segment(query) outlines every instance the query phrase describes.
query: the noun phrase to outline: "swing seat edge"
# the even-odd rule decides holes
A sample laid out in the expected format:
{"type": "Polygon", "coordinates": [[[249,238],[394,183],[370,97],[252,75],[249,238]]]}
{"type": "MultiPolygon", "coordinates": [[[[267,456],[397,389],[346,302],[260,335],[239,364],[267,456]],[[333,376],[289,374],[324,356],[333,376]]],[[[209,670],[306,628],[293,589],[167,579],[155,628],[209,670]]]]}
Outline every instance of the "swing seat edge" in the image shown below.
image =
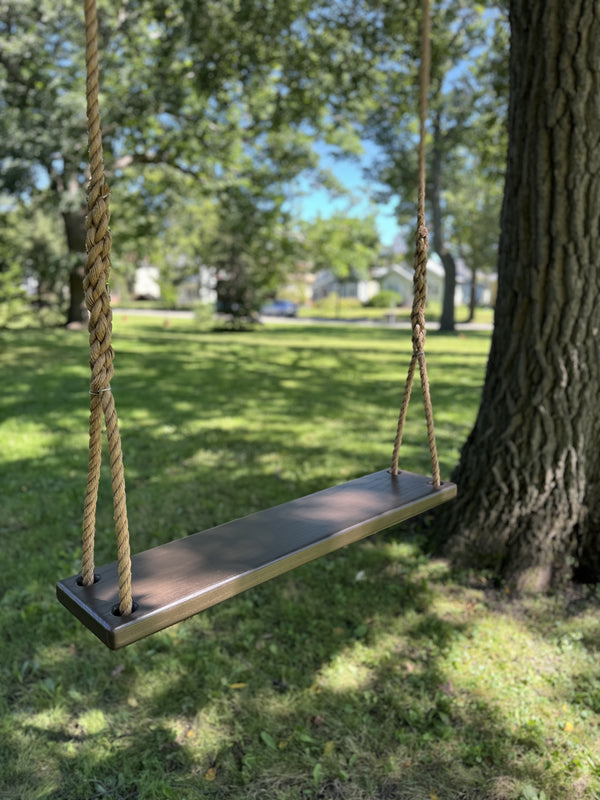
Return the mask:
{"type": "Polygon", "coordinates": [[[95,569],[100,579],[90,587],[78,586],[76,575],[58,582],[56,588],[58,600],[110,649],[118,649],[159,631],[251,588],[342,547],[389,528],[454,498],[458,487],[446,481],[436,490],[430,478],[405,471],[394,477],[385,469],[167,543],[132,556],[132,586],[136,610],[125,618],[112,613],[118,600],[118,574],[117,561],[95,569]]]}

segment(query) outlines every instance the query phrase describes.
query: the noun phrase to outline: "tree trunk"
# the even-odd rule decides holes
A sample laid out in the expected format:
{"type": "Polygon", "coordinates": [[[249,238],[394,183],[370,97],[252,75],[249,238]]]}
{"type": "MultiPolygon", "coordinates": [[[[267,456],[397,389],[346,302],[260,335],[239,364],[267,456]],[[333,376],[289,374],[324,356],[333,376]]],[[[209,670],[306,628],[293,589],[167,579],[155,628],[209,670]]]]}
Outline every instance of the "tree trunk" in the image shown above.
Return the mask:
{"type": "Polygon", "coordinates": [[[69,275],[69,305],[67,319],[67,324],[74,322],[87,324],[88,318],[88,313],[85,301],[85,295],[83,287],[84,267],[83,263],[71,268],[69,275]]]}
{"type": "Polygon", "coordinates": [[[475,316],[475,312],[477,305],[477,270],[474,266],[472,269],[469,304],[469,314],[467,320],[468,323],[473,322],[475,316]]]}
{"type": "Polygon", "coordinates": [[[432,151],[432,218],[433,248],[441,259],[445,274],[440,330],[450,332],[454,330],[454,298],[456,279],[456,267],[454,259],[446,248],[444,232],[441,200],[442,192],[442,170],[443,154],[441,144],[442,137],[439,117],[439,113],[434,122],[434,141],[432,151]]]}
{"type": "Polygon", "coordinates": [[[83,287],[85,248],[85,212],[71,211],[64,211],[63,218],[67,243],[70,254],[77,256],[78,260],[71,269],[69,276],[69,284],[70,296],[67,323],[77,322],[87,323],[88,315],[83,287]]]}
{"type": "Polygon", "coordinates": [[[573,573],[590,580],[600,580],[600,174],[599,112],[600,102],[600,17],[596,0],[568,3],[563,0],[510,0],[511,33],[509,147],[498,265],[499,278],[495,325],[482,400],[476,424],[463,449],[455,476],[460,494],[445,520],[446,552],[462,563],[491,569],[520,589],[540,590],[573,573]]]}
{"type": "Polygon", "coordinates": [[[451,253],[445,249],[438,253],[441,259],[445,274],[442,313],[440,321],[440,331],[450,332],[454,331],[455,319],[455,304],[454,299],[456,283],[456,266],[455,261],[451,253]]]}

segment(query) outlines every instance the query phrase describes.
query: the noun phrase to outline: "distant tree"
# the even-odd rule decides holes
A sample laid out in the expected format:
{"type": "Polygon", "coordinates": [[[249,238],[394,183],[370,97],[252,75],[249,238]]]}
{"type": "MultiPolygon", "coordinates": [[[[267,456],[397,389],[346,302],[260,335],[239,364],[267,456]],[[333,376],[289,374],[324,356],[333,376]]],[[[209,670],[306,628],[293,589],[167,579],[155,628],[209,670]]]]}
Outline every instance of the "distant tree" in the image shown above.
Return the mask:
{"type": "Polygon", "coordinates": [[[343,213],[336,213],[329,217],[319,217],[314,221],[303,224],[302,229],[306,257],[313,265],[313,270],[329,270],[340,283],[366,277],[370,268],[376,264],[381,245],[374,215],[360,217],[350,216],[343,213]]]}
{"type": "MultiPolygon", "coordinates": [[[[427,193],[429,208],[430,246],[440,257],[445,273],[441,328],[448,331],[454,329],[454,299],[456,275],[455,255],[462,247],[456,248],[458,230],[453,230],[452,223],[460,215],[451,202],[457,195],[457,185],[466,182],[483,161],[494,162],[495,171],[488,168],[487,179],[502,183],[501,167],[504,157],[503,148],[492,145],[486,125],[491,124],[498,130],[498,119],[504,116],[506,83],[501,77],[507,73],[503,61],[507,56],[505,21],[496,8],[491,16],[482,3],[470,4],[442,0],[432,13],[432,64],[429,103],[428,178],[427,193]],[[491,65],[494,69],[495,83],[491,76],[491,65]]],[[[370,171],[387,188],[379,193],[380,198],[396,197],[399,218],[404,222],[413,219],[416,199],[417,167],[418,51],[418,14],[408,23],[405,35],[399,33],[400,28],[407,23],[400,7],[390,17],[388,31],[390,53],[380,66],[380,96],[365,125],[365,134],[377,143],[380,154],[370,171]]]]}
{"type": "Polygon", "coordinates": [[[17,214],[13,211],[7,211],[0,214],[0,328],[6,327],[23,315],[26,310],[26,299],[24,287],[26,277],[21,263],[19,248],[15,246],[14,238],[16,230],[15,226],[17,214]]]}
{"type": "Polygon", "coordinates": [[[294,267],[300,256],[296,238],[291,233],[290,221],[282,206],[282,198],[268,197],[263,194],[256,195],[251,188],[233,187],[220,192],[216,225],[212,235],[206,242],[207,261],[216,271],[217,310],[227,313],[236,318],[245,319],[254,318],[264,300],[282,284],[286,276],[294,267]]]}
{"type": "Polygon", "coordinates": [[[62,289],[69,271],[68,259],[65,255],[61,237],[56,231],[60,218],[55,209],[46,207],[43,194],[35,194],[20,201],[11,201],[6,211],[0,213],[0,303],[3,309],[0,314],[5,323],[31,306],[35,309],[64,304],[62,289]],[[26,298],[23,289],[28,285],[28,293],[26,298]]]}
{"type": "MultiPolygon", "coordinates": [[[[205,0],[132,0],[100,4],[101,96],[107,177],[115,195],[144,198],[145,203],[137,203],[139,228],[154,229],[143,221],[166,209],[172,187],[183,173],[194,180],[196,196],[219,198],[225,189],[243,185],[251,164],[259,177],[257,185],[269,195],[304,171],[319,179],[318,158],[312,149],[316,134],[341,147],[348,147],[348,124],[343,112],[367,92],[370,67],[356,43],[364,32],[364,17],[345,5],[317,0],[276,0],[272,3],[205,0]]],[[[85,318],[81,277],[84,242],[84,186],[86,169],[85,104],[82,14],[79,0],[6,0],[0,4],[0,189],[18,198],[35,190],[47,192],[61,216],[66,250],[74,256],[69,278],[69,320],[85,318]]]]}
{"type": "Polygon", "coordinates": [[[460,496],[449,510],[442,529],[447,552],[462,563],[488,569],[519,589],[542,590],[572,576],[591,581],[600,581],[600,416],[597,411],[600,382],[600,151],[598,144],[598,109],[600,105],[600,19],[596,0],[566,3],[561,0],[510,0],[511,47],[510,74],[509,144],[498,263],[498,292],[494,331],[481,404],[475,426],[464,447],[455,475],[460,496]]]}
{"type": "Polygon", "coordinates": [[[450,243],[456,252],[460,254],[471,271],[471,290],[469,302],[469,315],[466,321],[470,322],[474,319],[477,302],[476,292],[479,273],[491,273],[496,269],[498,254],[498,241],[500,229],[500,214],[502,199],[502,186],[498,180],[491,181],[480,169],[474,169],[461,175],[457,175],[453,190],[448,192],[448,208],[451,215],[451,226],[450,243]]]}
{"type": "Polygon", "coordinates": [[[464,258],[472,273],[470,305],[468,321],[472,321],[475,312],[476,298],[477,272],[493,272],[497,265],[500,216],[506,164],[507,135],[508,69],[509,35],[507,8],[500,4],[501,13],[494,18],[491,38],[487,47],[475,60],[472,69],[477,91],[475,102],[477,113],[465,134],[462,150],[457,153],[457,163],[452,182],[445,192],[450,245],[464,258]]]}

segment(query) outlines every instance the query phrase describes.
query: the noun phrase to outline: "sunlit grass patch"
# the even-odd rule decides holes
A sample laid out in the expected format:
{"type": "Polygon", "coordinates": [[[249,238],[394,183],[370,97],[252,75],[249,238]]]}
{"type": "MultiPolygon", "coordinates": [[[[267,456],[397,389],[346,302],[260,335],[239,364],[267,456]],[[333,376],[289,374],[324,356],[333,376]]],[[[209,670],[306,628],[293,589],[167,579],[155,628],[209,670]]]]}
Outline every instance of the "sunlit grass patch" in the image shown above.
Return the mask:
{"type": "MultiPolygon", "coordinates": [[[[0,377],[8,390],[0,395],[0,489],[2,493],[0,611],[3,634],[0,667],[0,796],[65,800],[195,797],[363,800],[371,799],[568,800],[600,796],[600,681],[596,664],[600,637],[598,597],[568,588],[554,598],[516,599],[478,575],[454,576],[445,562],[430,558],[421,536],[433,520],[429,516],[316,561],[122,651],[109,653],[55,601],[54,582],[77,571],[87,455],[87,341],[84,332],[1,333],[0,377]]],[[[115,318],[116,375],[113,383],[124,447],[132,546],[137,551],[388,465],[410,348],[410,333],[392,330],[270,325],[247,333],[225,334],[197,330],[192,322],[115,318]]],[[[443,474],[447,477],[475,418],[490,339],[486,332],[452,336],[431,333],[427,349],[443,474]]],[[[402,456],[404,468],[427,471],[430,467],[418,390],[409,411],[402,456]]],[[[98,561],[115,559],[108,467],[104,467],[98,518],[98,561]]]]}

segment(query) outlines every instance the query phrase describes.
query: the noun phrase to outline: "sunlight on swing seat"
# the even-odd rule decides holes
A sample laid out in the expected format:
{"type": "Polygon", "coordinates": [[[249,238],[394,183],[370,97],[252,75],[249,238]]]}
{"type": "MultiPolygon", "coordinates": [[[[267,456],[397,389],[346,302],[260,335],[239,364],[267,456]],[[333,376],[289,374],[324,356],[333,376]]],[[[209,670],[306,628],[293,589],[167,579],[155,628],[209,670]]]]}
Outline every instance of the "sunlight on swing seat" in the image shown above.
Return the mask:
{"type": "Polygon", "coordinates": [[[112,613],[118,593],[117,561],[95,570],[100,579],[90,587],[78,586],[76,575],[57,584],[58,599],[109,648],[118,649],[185,619],[218,603],[337,549],[395,525],[451,499],[456,495],[456,485],[444,482],[435,490],[430,478],[406,472],[394,476],[384,470],[250,515],[134,555],[132,561],[135,611],[125,618],[112,613]]]}

